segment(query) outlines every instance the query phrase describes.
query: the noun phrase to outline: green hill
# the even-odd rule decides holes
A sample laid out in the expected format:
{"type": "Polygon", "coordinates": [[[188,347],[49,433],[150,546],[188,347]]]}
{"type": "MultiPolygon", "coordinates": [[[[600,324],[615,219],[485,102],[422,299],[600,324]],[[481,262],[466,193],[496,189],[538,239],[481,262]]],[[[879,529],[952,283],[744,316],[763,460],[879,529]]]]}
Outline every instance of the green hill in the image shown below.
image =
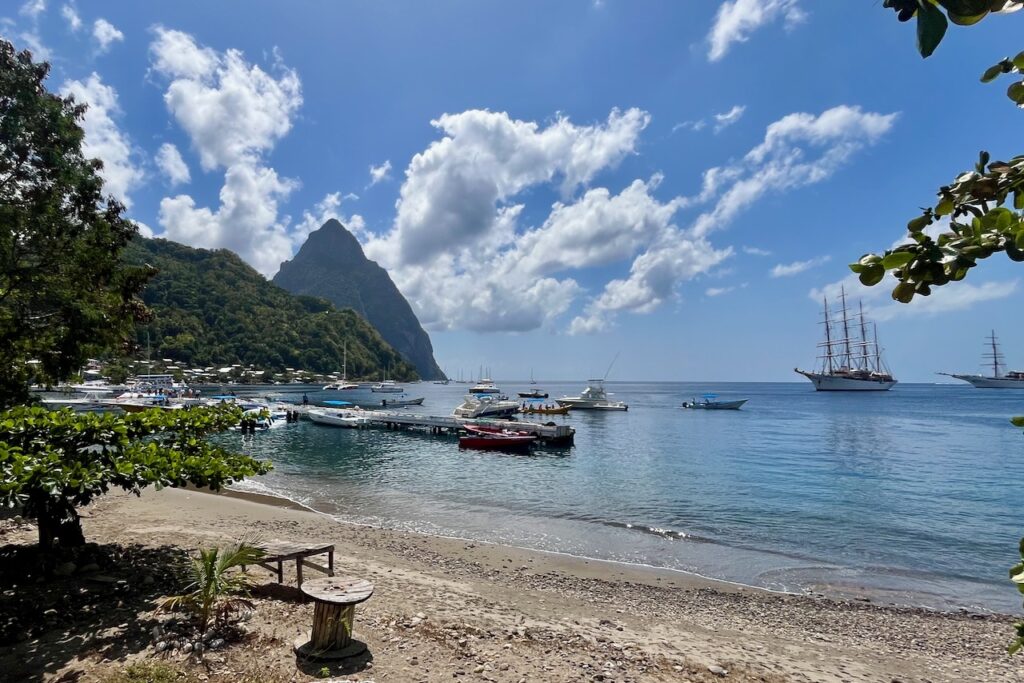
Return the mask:
{"type": "Polygon", "coordinates": [[[289,368],[326,372],[341,371],[344,349],[347,342],[347,365],[349,378],[378,379],[386,368],[390,377],[403,381],[418,377],[412,365],[382,339],[378,332],[353,310],[339,310],[324,299],[291,294],[266,280],[231,251],[196,249],[162,239],[135,238],[123,253],[125,261],[134,265],[150,264],[159,271],[143,291],[143,299],[154,315],[152,322],[138,327],[139,348],[145,353],[148,338],[153,358],[169,358],[195,366],[227,365],[237,363],[280,371],[289,368]]]}

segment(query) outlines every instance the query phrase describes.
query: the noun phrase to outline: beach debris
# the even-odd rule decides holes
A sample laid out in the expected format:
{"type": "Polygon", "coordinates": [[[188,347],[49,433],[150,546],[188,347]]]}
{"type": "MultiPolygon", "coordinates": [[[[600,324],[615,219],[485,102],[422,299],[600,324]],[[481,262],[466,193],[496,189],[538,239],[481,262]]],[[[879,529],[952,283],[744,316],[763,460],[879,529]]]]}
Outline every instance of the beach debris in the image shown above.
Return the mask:
{"type": "Polygon", "coordinates": [[[728,670],[716,664],[712,664],[707,667],[709,672],[717,676],[724,677],[728,675],[728,670]]]}

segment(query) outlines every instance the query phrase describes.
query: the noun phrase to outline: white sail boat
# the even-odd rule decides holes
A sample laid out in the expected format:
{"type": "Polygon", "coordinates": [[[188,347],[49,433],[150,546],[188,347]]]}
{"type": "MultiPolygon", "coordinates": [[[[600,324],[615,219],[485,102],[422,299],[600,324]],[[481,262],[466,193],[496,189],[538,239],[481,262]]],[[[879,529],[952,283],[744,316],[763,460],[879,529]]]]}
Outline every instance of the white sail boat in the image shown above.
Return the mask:
{"type": "Polygon", "coordinates": [[[990,336],[985,338],[987,347],[983,356],[985,366],[991,364],[992,370],[992,376],[986,376],[975,374],[958,374],[940,373],[968,382],[977,388],[1011,388],[1024,389],[1024,372],[1014,371],[1003,373],[1004,361],[994,330],[992,330],[990,336]]]}
{"type": "Polygon", "coordinates": [[[817,345],[823,351],[818,357],[821,366],[814,371],[807,371],[795,368],[796,372],[808,378],[818,391],[886,391],[892,388],[897,382],[883,360],[877,334],[877,326],[872,324],[872,336],[868,336],[868,326],[861,303],[857,314],[851,317],[848,310],[845,288],[841,288],[840,307],[837,314],[831,311],[826,297],[824,301],[824,341],[817,345]]]}
{"type": "Polygon", "coordinates": [[[347,341],[343,348],[343,364],[342,377],[340,382],[328,384],[324,386],[323,389],[328,391],[333,390],[342,391],[355,390],[359,388],[358,384],[352,383],[347,381],[347,341]]]}

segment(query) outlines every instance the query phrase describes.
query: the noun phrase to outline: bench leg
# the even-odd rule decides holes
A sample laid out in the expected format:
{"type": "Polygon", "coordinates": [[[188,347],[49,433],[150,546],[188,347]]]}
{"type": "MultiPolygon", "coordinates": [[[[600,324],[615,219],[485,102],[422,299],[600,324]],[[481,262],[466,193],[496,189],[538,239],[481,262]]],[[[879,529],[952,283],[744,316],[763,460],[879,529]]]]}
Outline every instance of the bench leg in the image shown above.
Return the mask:
{"type": "Polygon", "coordinates": [[[332,550],[328,552],[329,557],[328,562],[329,576],[334,576],[334,551],[332,550]]]}
{"type": "Polygon", "coordinates": [[[301,588],[303,581],[303,568],[302,564],[303,562],[302,558],[296,558],[296,564],[297,586],[301,588]]]}
{"type": "Polygon", "coordinates": [[[279,560],[277,563],[277,567],[278,581],[279,584],[283,583],[283,562],[279,560]]]}

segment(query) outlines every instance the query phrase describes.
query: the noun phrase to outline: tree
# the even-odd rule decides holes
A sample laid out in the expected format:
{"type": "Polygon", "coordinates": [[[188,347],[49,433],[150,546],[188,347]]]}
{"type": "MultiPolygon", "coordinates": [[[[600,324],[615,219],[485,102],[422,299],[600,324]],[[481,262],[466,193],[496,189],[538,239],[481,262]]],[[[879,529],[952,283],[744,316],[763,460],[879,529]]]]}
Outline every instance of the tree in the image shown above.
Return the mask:
{"type": "MultiPolygon", "coordinates": [[[[982,152],[974,170],[958,174],[952,183],[938,189],[938,201],[908,223],[909,241],[881,254],[868,253],[850,266],[864,285],[873,286],[882,281],[887,271],[891,271],[898,281],[892,292],[892,298],[908,304],[915,295],[928,296],[935,287],[962,280],[979,261],[1002,251],[1017,263],[1024,261],[1024,157],[1018,155],[1007,161],[991,161],[988,152],[982,152]],[[933,236],[925,230],[948,216],[949,229],[933,236]]],[[[991,13],[1008,13],[1020,10],[1024,3],[1018,0],[885,0],[884,6],[895,10],[901,22],[917,17],[918,48],[923,57],[929,57],[945,35],[949,21],[962,26],[973,25],[991,13]]],[[[1024,51],[1012,59],[1003,59],[980,76],[983,82],[991,82],[1003,74],[1021,74],[1024,70],[1024,51]]],[[[1006,95],[1020,107],[1024,108],[1024,80],[1014,79],[1006,95]]]]}
{"type": "Polygon", "coordinates": [[[124,267],[119,258],[121,250],[137,233],[136,225],[122,216],[124,207],[112,197],[103,196],[102,162],[83,156],[81,122],[86,106],[48,92],[44,84],[50,65],[33,62],[30,52],[16,53],[11,43],[0,39],[0,409],[26,401],[30,381],[58,382],[81,367],[89,353],[123,344],[132,337],[132,321],[145,317],[145,308],[136,296],[150,275],[148,269],[124,267]]]}
{"type": "Polygon", "coordinates": [[[0,414],[0,505],[22,507],[24,516],[37,519],[41,549],[50,550],[54,545],[75,546],[85,542],[77,509],[116,487],[138,495],[146,486],[165,487],[197,486],[215,490],[245,477],[269,472],[271,464],[230,452],[204,439],[208,434],[223,431],[238,423],[242,412],[237,407],[187,408],[176,410],[152,410],[125,415],[52,411],[37,407],[18,406],[0,414]]]}

